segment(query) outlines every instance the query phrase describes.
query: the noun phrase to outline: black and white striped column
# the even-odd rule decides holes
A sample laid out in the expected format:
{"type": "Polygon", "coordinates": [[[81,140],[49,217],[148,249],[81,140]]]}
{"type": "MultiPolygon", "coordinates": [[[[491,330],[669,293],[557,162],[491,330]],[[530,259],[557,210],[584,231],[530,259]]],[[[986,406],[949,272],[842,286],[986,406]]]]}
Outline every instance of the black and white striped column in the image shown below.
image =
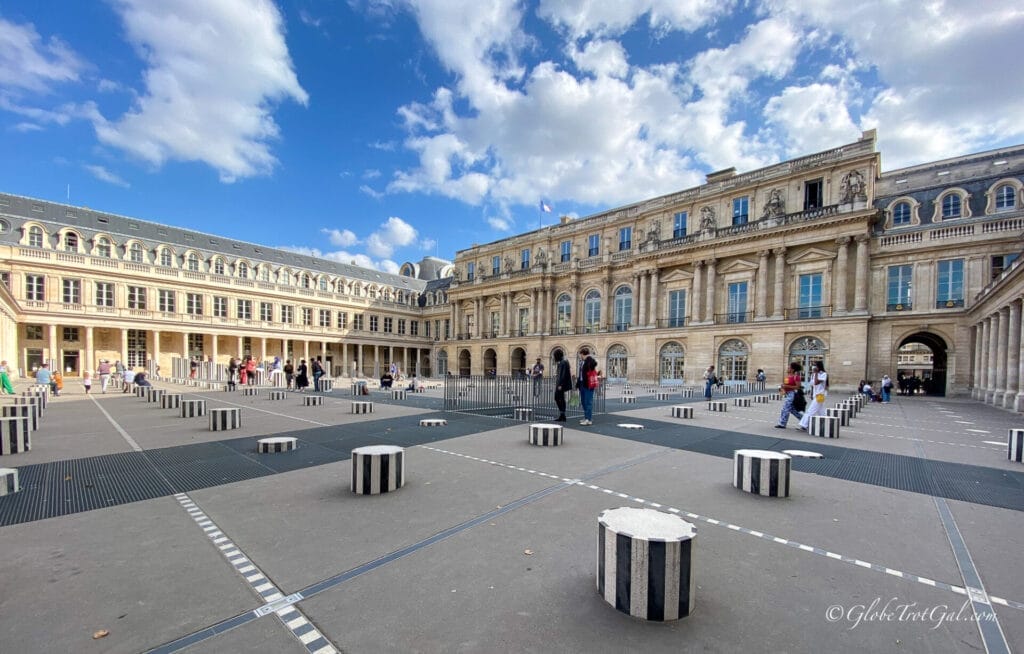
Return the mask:
{"type": "Polygon", "coordinates": [[[692,406],[673,406],[671,409],[671,413],[672,417],[677,418],[692,419],[694,416],[694,411],[692,406]]]}
{"type": "Polygon", "coordinates": [[[319,384],[320,382],[320,390],[325,393],[333,391],[334,387],[334,380],[332,379],[321,378],[319,384]]]}
{"type": "Polygon", "coordinates": [[[17,418],[23,418],[27,419],[30,430],[38,430],[38,417],[35,405],[23,404],[15,405],[2,405],[2,417],[6,418],[10,417],[17,418]]]}
{"type": "Polygon", "coordinates": [[[1008,460],[1024,464],[1024,429],[1008,429],[1008,460]]]}
{"type": "Polygon", "coordinates": [[[21,396],[25,398],[35,398],[44,410],[47,408],[48,400],[48,393],[45,391],[33,391],[22,391],[21,396]]]}
{"type": "Polygon", "coordinates": [[[147,401],[151,403],[161,403],[162,397],[166,394],[166,390],[150,387],[147,390],[147,401]]]}
{"type": "Polygon", "coordinates": [[[817,415],[811,417],[809,421],[809,435],[827,438],[838,438],[840,434],[840,418],[834,417],[817,415]]]}
{"type": "Polygon", "coordinates": [[[189,399],[191,400],[182,399],[180,407],[181,407],[180,417],[185,418],[198,417],[206,415],[206,400],[189,399]]]}
{"type": "Polygon", "coordinates": [[[407,396],[406,390],[402,389],[392,389],[391,394],[391,400],[405,400],[407,396]]]}
{"type": "Polygon", "coordinates": [[[278,453],[285,452],[297,449],[297,437],[269,437],[269,438],[258,439],[257,448],[258,453],[278,453]]]}
{"type": "Polygon", "coordinates": [[[303,406],[324,406],[324,397],[319,395],[308,395],[303,397],[303,406]]]}
{"type": "Polygon", "coordinates": [[[147,390],[150,387],[137,386],[136,384],[134,391],[135,396],[141,398],[145,399],[147,390]]]}
{"type": "Polygon", "coordinates": [[[749,408],[751,404],[750,402],[750,398],[746,397],[739,397],[734,399],[733,404],[737,407],[749,408]]]}
{"type": "Polygon", "coordinates": [[[427,427],[446,426],[448,421],[444,419],[434,418],[428,418],[426,419],[421,419],[419,422],[419,426],[423,427],[427,427]]]}
{"type": "Polygon", "coordinates": [[[622,403],[627,404],[636,404],[636,397],[632,395],[623,395],[620,399],[622,403]]]}
{"type": "Polygon", "coordinates": [[[517,420],[525,421],[533,419],[533,414],[534,412],[532,408],[524,407],[515,407],[514,410],[514,419],[517,420]]]}
{"type": "Polygon", "coordinates": [[[28,417],[7,417],[0,419],[0,455],[7,455],[21,453],[31,450],[31,431],[28,417]]]}
{"type": "Polygon", "coordinates": [[[673,399],[673,394],[668,392],[660,391],[655,393],[656,399],[660,401],[667,401],[673,399]]]}
{"type": "Polygon", "coordinates": [[[396,490],[405,484],[405,464],[404,449],[398,446],[379,445],[356,448],[351,453],[352,469],[351,490],[357,494],[364,495],[380,494],[396,490]]]}
{"type": "Polygon", "coordinates": [[[765,404],[771,401],[768,395],[758,395],[753,398],[755,403],[761,404],[765,404]]]}
{"type": "Polygon", "coordinates": [[[268,399],[276,401],[277,400],[282,400],[286,399],[286,392],[283,390],[269,390],[268,393],[268,399]]]}
{"type": "Polygon", "coordinates": [[[233,407],[227,408],[215,408],[210,410],[209,415],[209,427],[210,431],[216,431],[237,429],[241,427],[241,408],[233,407]]]}
{"type": "Polygon", "coordinates": [[[357,396],[361,395],[361,390],[362,384],[352,383],[350,388],[351,388],[351,396],[357,396]]]}
{"type": "Polygon", "coordinates": [[[21,491],[20,487],[18,470],[13,468],[0,468],[0,497],[21,491]]]}
{"type": "Polygon", "coordinates": [[[724,401],[708,401],[708,410],[714,412],[727,412],[727,403],[724,401]]]}
{"type": "Polygon", "coordinates": [[[691,615],[695,607],[694,546],[696,531],[693,525],[674,515],[649,509],[625,507],[602,511],[599,517],[597,552],[597,590],[604,600],[618,610],[629,615],[651,621],[672,621],[691,615]]]}
{"type": "Polygon", "coordinates": [[[258,396],[260,388],[253,386],[244,386],[242,389],[242,396],[258,396]]]}
{"type": "Polygon", "coordinates": [[[734,451],[734,467],[733,486],[749,493],[773,497],[789,497],[790,486],[791,456],[782,453],[764,450],[743,449],[734,451]]]}
{"type": "Polygon", "coordinates": [[[529,443],[533,445],[546,446],[558,446],[562,444],[563,436],[563,428],[561,425],[540,423],[530,424],[529,443]]]}
{"type": "Polygon", "coordinates": [[[830,417],[836,418],[839,420],[840,426],[848,426],[850,423],[850,412],[844,408],[826,408],[826,415],[830,417]]]}
{"type": "Polygon", "coordinates": [[[694,397],[695,393],[694,389],[689,388],[681,390],[682,397],[686,398],[690,398],[694,397]]]}
{"type": "Polygon", "coordinates": [[[771,393],[767,394],[768,399],[772,401],[779,401],[783,399],[783,395],[780,393],[771,393]]]}
{"type": "Polygon", "coordinates": [[[181,407],[181,403],[183,399],[183,395],[179,393],[165,393],[161,398],[161,409],[178,409],[181,407]]]}
{"type": "Polygon", "coordinates": [[[841,403],[841,406],[837,404],[837,408],[846,408],[849,412],[849,418],[852,419],[856,417],[859,411],[859,407],[858,403],[854,400],[846,400],[841,403]]]}
{"type": "Polygon", "coordinates": [[[43,417],[43,405],[39,397],[14,397],[13,399],[14,405],[27,406],[31,407],[37,418],[40,419],[43,417]]]}
{"type": "Polygon", "coordinates": [[[368,401],[351,401],[351,410],[352,414],[367,414],[373,412],[373,403],[368,401]]]}

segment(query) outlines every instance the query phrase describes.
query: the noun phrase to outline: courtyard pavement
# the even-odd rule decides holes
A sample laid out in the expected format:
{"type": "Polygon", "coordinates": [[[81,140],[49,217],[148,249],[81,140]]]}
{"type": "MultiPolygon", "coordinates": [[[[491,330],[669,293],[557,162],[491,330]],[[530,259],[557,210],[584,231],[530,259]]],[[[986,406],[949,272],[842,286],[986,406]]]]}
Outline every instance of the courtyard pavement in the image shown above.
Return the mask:
{"type": "Polygon", "coordinates": [[[209,432],[207,418],[179,418],[178,412],[118,391],[86,396],[78,386],[51,400],[27,453],[0,457],[0,467],[18,467],[23,491],[0,498],[0,652],[189,652],[679,652],[931,652],[1024,650],[1024,521],[1024,466],[1006,460],[1007,429],[1024,427],[1023,417],[965,399],[895,396],[889,405],[869,404],[834,441],[776,428],[780,402],[737,407],[713,414],[700,398],[660,401],[636,386],[637,403],[622,403],[618,387],[609,391],[607,410],[589,427],[567,422],[562,447],[530,446],[526,421],[443,412],[439,389],[400,400],[375,391],[373,414],[352,415],[346,390],[326,394],[324,407],[306,407],[297,393],[278,401],[157,382],[215,407],[242,407],[242,427],[231,431],[209,432]],[[695,525],[695,612],[670,623],[644,622],[614,610],[596,592],[597,517],[604,508],[645,507],[678,515],[695,525]],[[733,487],[733,448],[820,450],[824,460],[794,460],[790,498],[751,496],[733,487]],[[371,443],[406,447],[406,483],[397,492],[361,497],[349,491],[351,449],[371,443]],[[256,454],[258,436],[296,435],[300,449],[282,454],[256,454]],[[673,405],[693,406],[694,420],[671,418],[673,405]],[[446,417],[447,427],[419,427],[423,417],[446,417]]]}

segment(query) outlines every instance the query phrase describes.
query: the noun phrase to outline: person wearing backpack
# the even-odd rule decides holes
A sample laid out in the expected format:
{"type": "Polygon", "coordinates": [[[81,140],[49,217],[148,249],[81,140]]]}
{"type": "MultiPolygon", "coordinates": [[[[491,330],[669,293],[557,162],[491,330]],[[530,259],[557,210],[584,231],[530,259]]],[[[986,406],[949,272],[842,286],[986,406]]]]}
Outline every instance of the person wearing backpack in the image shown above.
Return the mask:
{"type": "Polygon", "coordinates": [[[553,357],[556,363],[554,400],[559,411],[556,421],[561,422],[566,422],[566,402],[565,393],[571,391],[572,385],[570,366],[561,349],[554,351],[553,357]]]}
{"type": "Polygon", "coordinates": [[[802,413],[806,407],[806,402],[801,387],[801,377],[802,365],[798,362],[792,362],[789,367],[789,371],[779,389],[785,396],[778,423],[774,427],[785,430],[790,414],[798,419],[802,418],[802,413]],[[798,392],[803,405],[799,409],[796,405],[798,392]]]}
{"type": "Polygon", "coordinates": [[[580,394],[580,402],[584,412],[584,419],[580,421],[580,425],[587,426],[592,425],[594,391],[599,385],[596,360],[591,356],[588,347],[580,348],[576,386],[580,394]]]}
{"type": "Polygon", "coordinates": [[[320,378],[324,375],[324,371],[320,356],[318,356],[312,360],[312,371],[314,390],[316,392],[320,392],[320,378]]]}

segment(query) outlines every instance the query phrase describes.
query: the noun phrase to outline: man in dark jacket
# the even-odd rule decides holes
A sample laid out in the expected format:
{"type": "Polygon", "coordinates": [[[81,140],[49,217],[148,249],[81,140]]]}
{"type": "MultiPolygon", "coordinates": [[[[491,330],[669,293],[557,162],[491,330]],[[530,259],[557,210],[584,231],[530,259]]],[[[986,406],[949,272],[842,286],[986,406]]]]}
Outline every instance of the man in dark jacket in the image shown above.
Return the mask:
{"type": "Polygon", "coordinates": [[[556,363],[554,400],[559,411],[559,415],[555,421],[566,422],[566,404],[565,393],[571,390],[572,386],[572,380],[569,362],[565,360],[564,353],[559,349],[554,352],[553,357],[556,363]]]}

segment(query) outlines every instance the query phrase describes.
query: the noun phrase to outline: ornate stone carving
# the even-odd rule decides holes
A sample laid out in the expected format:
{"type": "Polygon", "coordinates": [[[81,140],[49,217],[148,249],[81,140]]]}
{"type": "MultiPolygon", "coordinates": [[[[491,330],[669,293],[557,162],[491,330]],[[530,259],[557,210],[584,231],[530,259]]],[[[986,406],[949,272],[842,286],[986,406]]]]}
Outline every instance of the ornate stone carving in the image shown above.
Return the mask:
{"type": "Polygon", "coordinates": [[[647,242],[651,243],[661,241],[661,220],[653,220],[649,230],[647,234],[647,242]]]}
{"type": "Polygon", "coordinates": [[[510,273],[513,271],[514,263],[511,257],[506,256],[504,259],[504,269],[505,273],[510,273]]]}
{"type": "Polygon", "coordinates": [[[866,185],[862,173],[856,170],[851,170],[842,178],[840,189],[840,204],[851,204],[857,201],[861,201],[866,202],[867,198],[866,193],[866,185]]]}
{"type": "Polygon", "coordinates": [[[714,208],[706,205],[700,209],[700,228],[702,231],[707,230],[712,230],[716,229],[716,217],[714,208]]]}
{"type": "Polygon", "coordinates": [[[766,200],[761,218],[777,218],[785,215],[785,201],[782,188],[773,188],[767,192],[766,200]]]}
{"type": "Polygon", "coordinates": [[[548,260],[548,256],[546,250],[542,248],[538,248],[538,251],[536,257],[536,262],[540,265],[546,265],[548,260]]]}

